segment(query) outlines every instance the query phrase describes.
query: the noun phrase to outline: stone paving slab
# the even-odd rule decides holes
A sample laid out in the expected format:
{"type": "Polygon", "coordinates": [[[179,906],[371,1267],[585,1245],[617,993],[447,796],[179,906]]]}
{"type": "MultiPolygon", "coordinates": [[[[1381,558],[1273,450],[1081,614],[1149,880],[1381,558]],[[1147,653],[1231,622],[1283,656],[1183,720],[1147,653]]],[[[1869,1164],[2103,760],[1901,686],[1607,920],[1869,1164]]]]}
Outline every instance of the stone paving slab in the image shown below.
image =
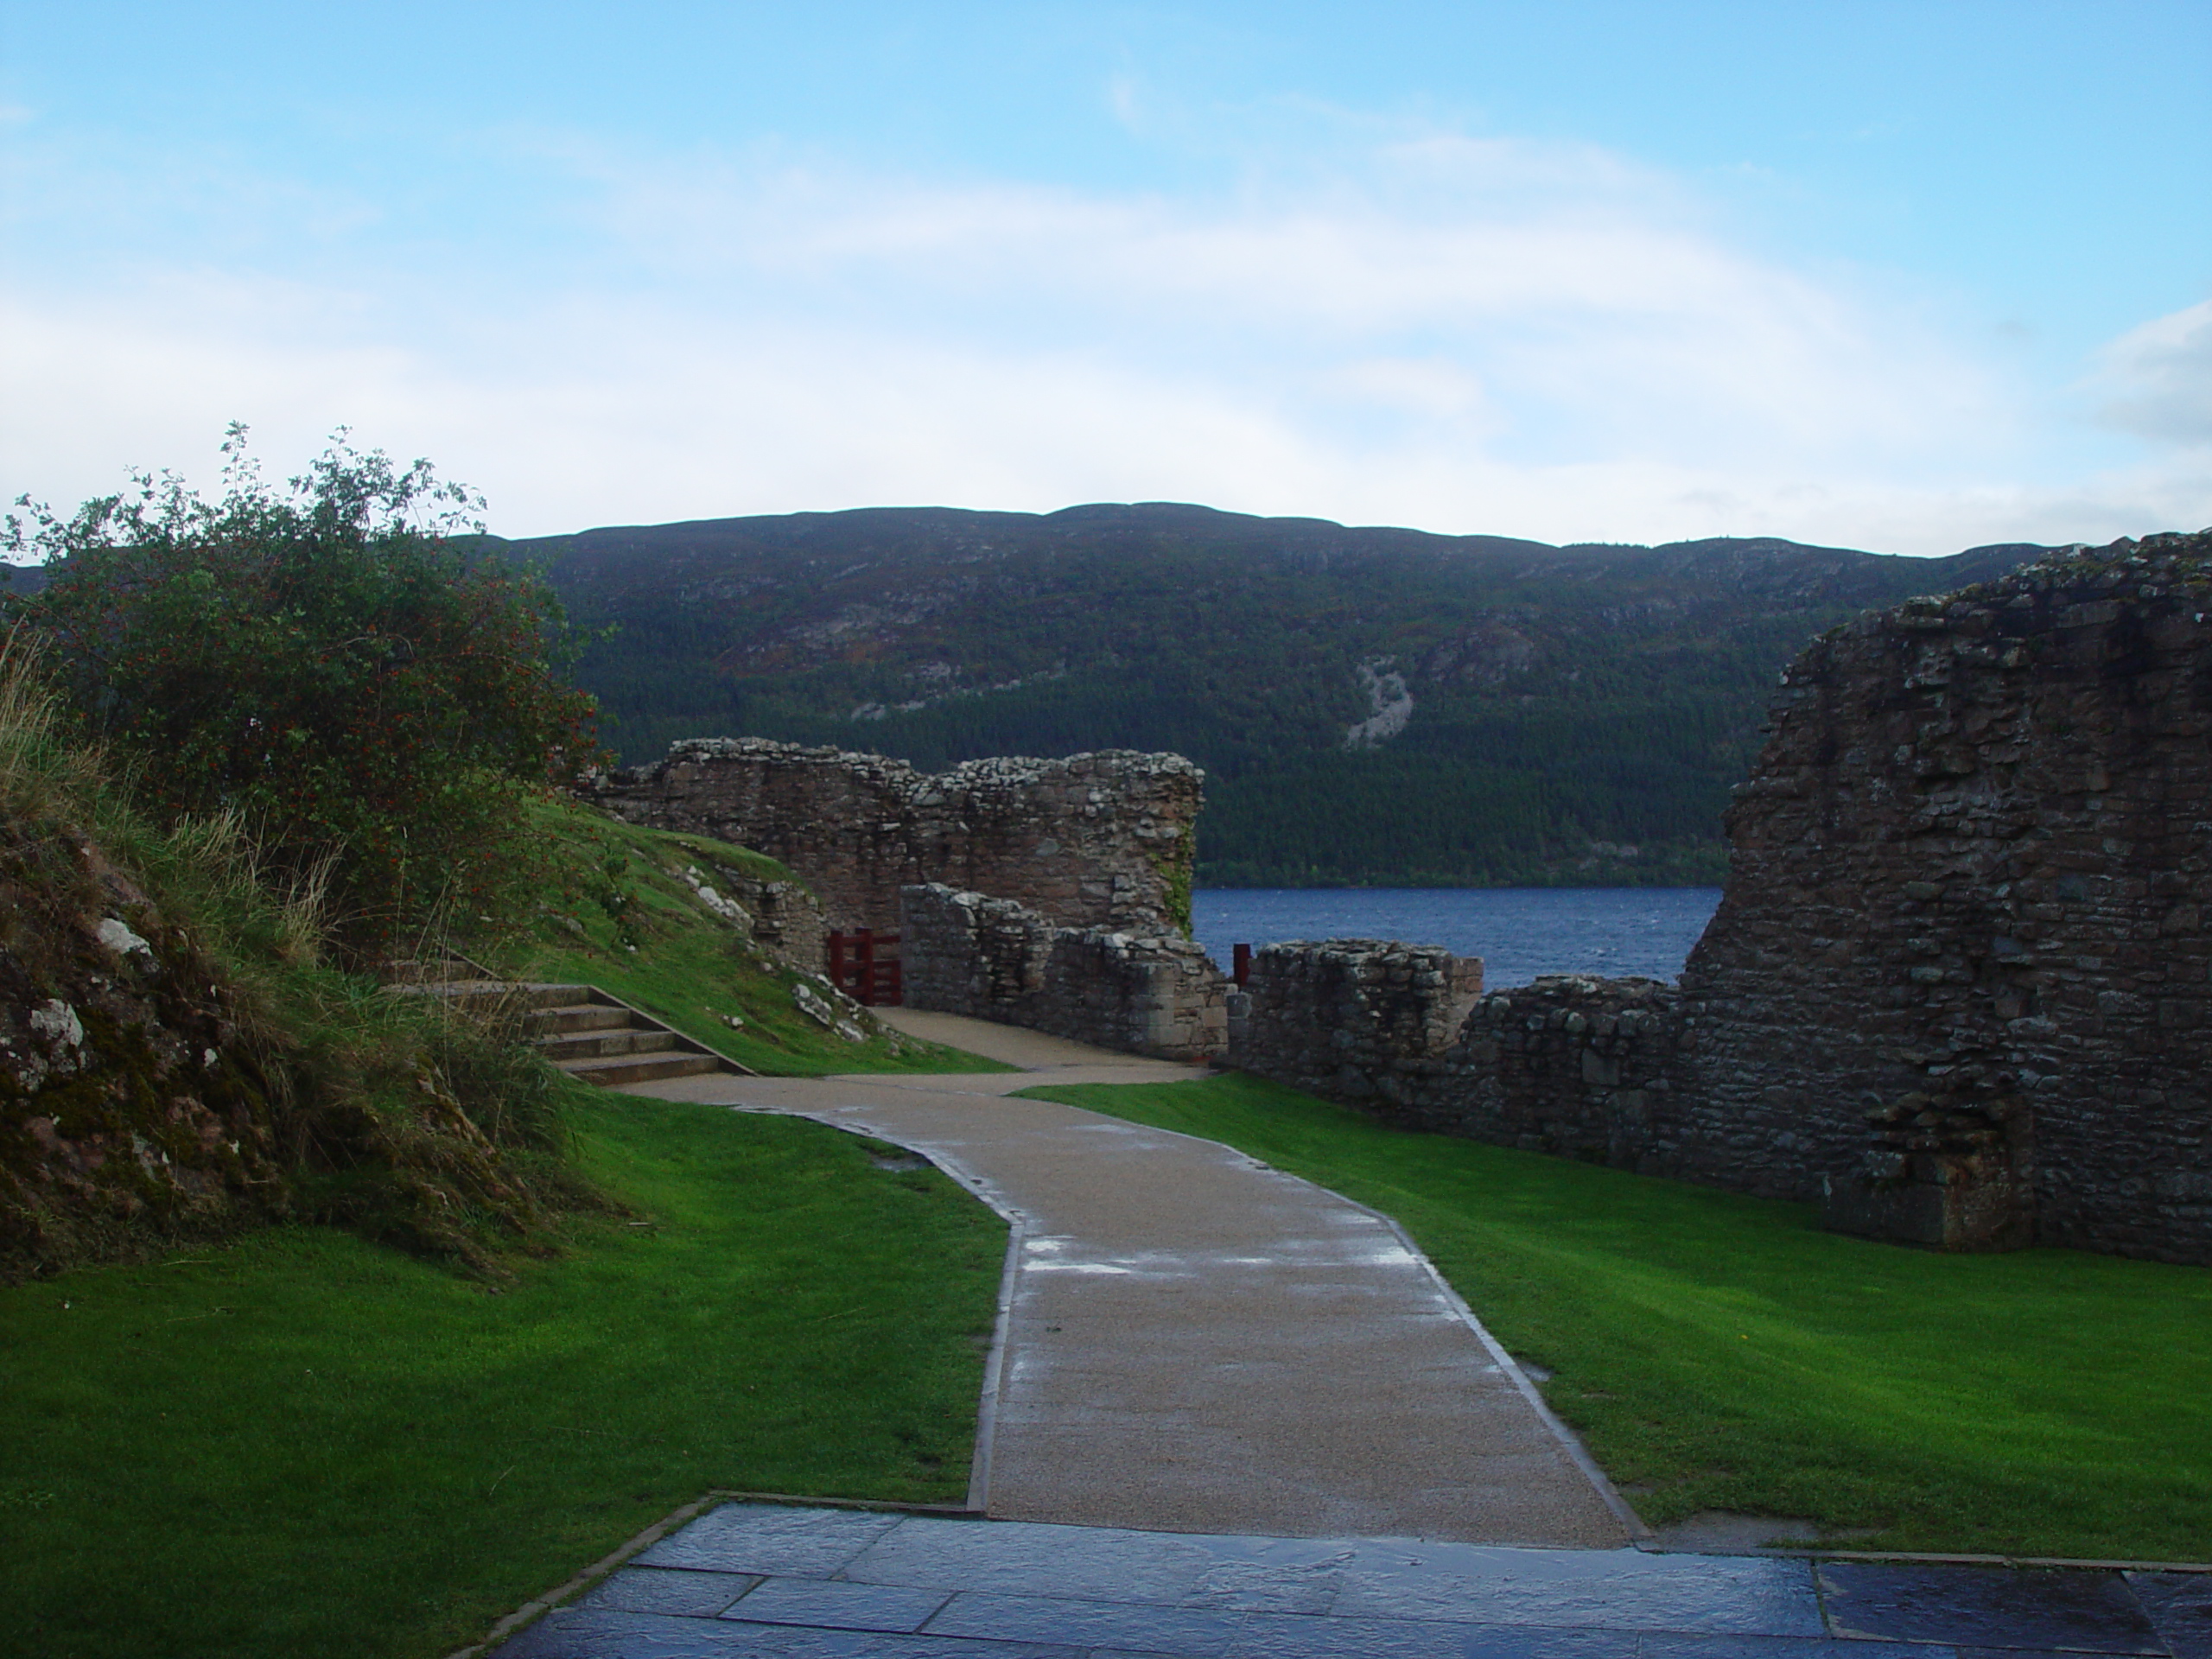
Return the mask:
{"type": "Polygon", "coordinates": [[[2191,1626],[2212,1593],[2212,1575],[2007,1568],[1494,1547],[1407,1538],[1298,1538],[1137,1531],[737,1503],[709,1512],[499,1649],[501,1659],[2056,1659],[2060,1653],[2203,1659],[2191,1626]]]}

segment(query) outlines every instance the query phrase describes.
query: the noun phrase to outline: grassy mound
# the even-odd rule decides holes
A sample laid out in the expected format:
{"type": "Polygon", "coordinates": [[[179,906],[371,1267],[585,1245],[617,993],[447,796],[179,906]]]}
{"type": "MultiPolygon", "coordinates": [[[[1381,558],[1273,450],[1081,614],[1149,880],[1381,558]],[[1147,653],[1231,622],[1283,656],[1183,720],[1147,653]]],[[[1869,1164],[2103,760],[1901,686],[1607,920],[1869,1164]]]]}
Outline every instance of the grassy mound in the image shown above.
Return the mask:
{"type": "Polygon", "coordinates": [[[848,1003],[840,1003],[840,1021],[862,1035],[858,1042],[805,1012],[793,995],[802,986],[817,997],[839,1004],[824,980],[778,959],[704,901],[684,874],[690,870],[712,887],[721,869],[798,886],[789,869],[759,853],[708,838],[633,826],[588,806],[556,801],[542,807],[535,821],[543,866],[551,873],[534,917],[522,931],[489,948],[490,965],[515,978],[594,983],[714,1049],[766,1075],[812,1076],[849,1071],[1000,1071],[1014,1067],[898,1033],[848,1003]]]}
{"type": "Polygon", "coordinates": [[[529,1246],[553,1211],[594,1198],[565,1166],[551,1075],[505,1028],[457,1016],[429,999],[397,997],[324,959],[321,895],[314,883],[272,884],[246,825],[232,814],[156,822],[135,804],[128,771],[73,738],[16,640],[0,649],[0,1274],[16,1276],[137,1254],[288,1217],[342,1222],[372,1236],[490,1269],[501,1252],[529,1246]]]}
{"type": "Polygon", "coordinates": [[[1395,1129],[1281,1086],[1234,1076],[1188,1084],[1039,1089],[1037,1096],[1224,1142],[1399,1218],[1510,1351],[1553,1373],[1543,1391],[1647,1519],[1659,1525],[1704,1510],[1808,1518],[1866,1548],[2202,1561],[2212,1537],[2212,1271],[2061,1250],[1965,1256],[1923,1252],[1820,1231],[1813,1211],[1457,1139],[1395,1129]]]}

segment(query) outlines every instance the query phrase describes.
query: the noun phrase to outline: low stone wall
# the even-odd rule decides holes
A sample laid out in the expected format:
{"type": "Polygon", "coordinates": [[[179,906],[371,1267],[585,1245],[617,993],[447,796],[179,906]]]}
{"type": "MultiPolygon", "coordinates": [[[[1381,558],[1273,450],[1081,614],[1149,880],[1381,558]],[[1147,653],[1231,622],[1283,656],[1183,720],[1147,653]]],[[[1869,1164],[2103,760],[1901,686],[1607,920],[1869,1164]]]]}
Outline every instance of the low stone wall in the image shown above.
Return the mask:
{"type": "Polygon", "coordinates": [[[1483,963],[1439,949],[1357,939],[1274,944],[1255,952],[1243,993],[1231,1003],[1230,1058],[1239,1068],[1331,1098],[1406,1107],[1427,1090],[1468,1010],[1482,993],[1483,963]]]}
{"type": "Polygon", "coordinates": [[[1680,1173],[1669,1074],[1679,1042],[1678,994],[1670,985],[1648,979],[1559,976],[1484,998],[1448,1050],[1437,1086],[1420,1103],[1420,1124],[1528,1149],[1648,1173],[1680,1173]]]}
{"type": "Polygon", "coordinates": [[[1255,952],[1244,996],[1232,1001],[1230,1061],[1241,1069],[1368,1110],[1395,1123],[1646,1172],[1678,1173],[1681,1154],[1669,1073],[1680,1045],[1679,993],[1656,980],[1548,976],[1524,988],[1483,995],[1483,963],[1436,949],[1364,939],[1276,944],[1255,952]]]}
{"type": "Polygon", "coordinates": [[[1192,1063],[1219,1057],[1227,1048],[1229,982],[1195,943],[1177,935],[1137,936],[1104,929],[1061,928],[1022,905],[938,884],[919,884],[901,890],[901,946],[905,1005],[1022,1027],[1115,1050],[1192,1063]]]}
{"type": "Polygon", "coordinates": [[[799,881],[766,879],[719,862],[686,871],[686,879],[708,906],[748,933],[753,943],[782,962],[812,975],[825,969],[827,926],[821,901],[799,881]]]}
{"type": "Polygon", "coordinates": [[[1006,758],[970,761],[937,775],[886,757],[743,737],[680,741],[658,765],[615,772],[594,782],[589,798],[620,817],[653,827],[702,834],[764,852],[787,865],[820,895],[829,927],[886,929],[895,926],[901,887],[938,882],[1014,900],[1060,925],[1156,933],[1187,928],[1195,820],[1202,802],[1203,772],[1180,755],[1104,750],[1056,760],[1006,758]]]}

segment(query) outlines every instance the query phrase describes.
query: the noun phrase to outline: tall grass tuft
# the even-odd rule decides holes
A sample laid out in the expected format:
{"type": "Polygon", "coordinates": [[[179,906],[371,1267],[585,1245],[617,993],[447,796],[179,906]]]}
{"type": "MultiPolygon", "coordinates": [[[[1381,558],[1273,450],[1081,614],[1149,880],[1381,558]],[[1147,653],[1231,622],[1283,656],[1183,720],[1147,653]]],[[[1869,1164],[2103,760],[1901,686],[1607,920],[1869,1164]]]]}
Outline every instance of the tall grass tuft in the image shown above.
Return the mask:
{"type": "MultiPolygon", "coordinates": [[[[332,949],[328,864],[276,874],[244,816],[228,809],[158,823],[132,806],[130,774],[79,737],[41,673],[36,641],[19,628],[0,638],[0,801],[14,878],[41,888],[41,927],[105,903],[84,849],[144,894],[163,920],[172,968],[216,983],[231,1038],[226,1057],[261,1101],[285,1189],[233,1211],[232,1224],[283,1214],[343,1225],[378,1239],[495,1274],[503,1251],[538,1248],[555,1214],[602,1203],[567,1162],[556,1074],[526,1046],[518,1007],[458,1008],[430,995],[400,994],[344,967],[332,949]]],[[[51,1271],[92,1255],[130,1253],[116,1229],[41,1225],[28,1230],[47,1243],[44,1254],[15,1267],[51,1271]]],[[[66,970],[67,940],[34,940],[48,976],[66,970]]],[[[104,1109],[111,1114],[158,1109],[124,1089],[104,1109]]],[[[7,1103],[29,1117],[40,1110],[36,1094],[7,1103]]],[[[25,1169],[16,1189],[36,1190],[35,1172],[25,1169]]],[[[140,1241],[148,1249],[175,1241],[166,1235],[140,1241]]]]}

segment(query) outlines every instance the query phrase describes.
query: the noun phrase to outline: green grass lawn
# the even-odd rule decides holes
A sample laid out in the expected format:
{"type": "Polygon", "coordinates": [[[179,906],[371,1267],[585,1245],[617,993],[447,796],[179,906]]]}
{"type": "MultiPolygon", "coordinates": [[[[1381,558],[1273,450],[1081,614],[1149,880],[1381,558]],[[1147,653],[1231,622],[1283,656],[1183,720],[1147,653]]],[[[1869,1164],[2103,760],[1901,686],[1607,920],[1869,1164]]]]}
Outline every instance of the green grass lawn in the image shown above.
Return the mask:
{"type": "Polygon", "coordinates": [[[878,1028],[857,1045],[821,1025],[795,1005],[791,988],[803,976],[753,952],[728,923],[711,913],[682,878],[686,867],[699,868],[711,886],[718,862],[771,880],[796,880],[787,869],[760,854],[702,837],[633,826],[594,810],[560,803],[543,809],[539,823],[561,852],[560,866],[582,875],[575,891],[545,905],[536,926],[490,964],[518,977],[594,983],[744,1065],[768,1075],[811,1076],[841,1072],[989,1072],[1015,1070],[999,1062],[878,1028]]]}
{"type": "Polygon", "coordinates": [[[1832,1530],[1871,1529],[1859,1548],[2198,1561],[2212,1556],[2212,1271],[2054,1249],[1980,1256],[1933,1254],[1821,1232],[1811,1207],[1775,1203],[1433,1135],[1401,1131],[1282,1087],[1230,1075],[1193,1084],[1040,1088],[1033,1094],[1225,1142],[1400,1219],[1509,1351],[1554,1373],[1543,1391],[1647,1519],[1658,1525],[1704,1509],[1808,1518],[1832,1530]]]}
{"type": "Polygon", "coordinates": [[[632,1212],[572,1221],[563,1250],[492,1287],[331,1229],[275,1229],[151,1265],[87,1269],[0,1291],[0,1648],[46,1658],[436,1655],[480,1636],[489,1623],[709,1487],[956,1503],[963,1497],[1005,1237],[1003,1224],[936,1172],[880,1168],[866,1141],[808,1122],[601,1094],[575,1088],[580,1166],[632,1212]]]}

